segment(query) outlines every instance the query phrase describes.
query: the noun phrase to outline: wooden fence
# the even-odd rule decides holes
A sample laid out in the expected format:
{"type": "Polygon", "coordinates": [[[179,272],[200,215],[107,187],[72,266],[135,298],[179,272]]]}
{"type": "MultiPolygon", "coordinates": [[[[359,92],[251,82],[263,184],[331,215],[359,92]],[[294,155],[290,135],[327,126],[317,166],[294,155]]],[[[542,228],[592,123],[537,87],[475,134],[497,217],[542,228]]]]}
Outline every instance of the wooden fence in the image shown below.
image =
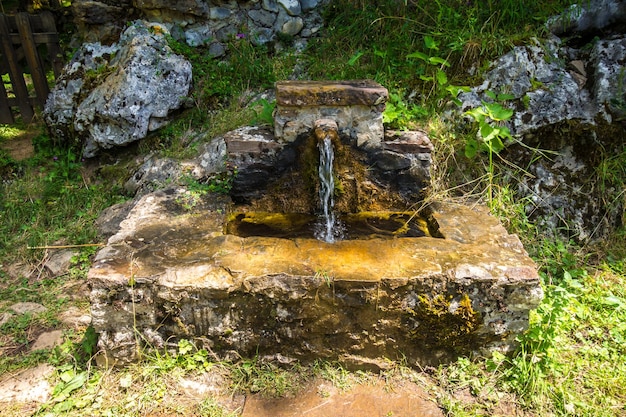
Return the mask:
{"type": "Polygon", "coordinates": [[[18,13],[14,15],[8,15],[0,14],[0,74],[2,78],[0,85],[0,123],[9,124],[14,123],[14,111],[19,111],[24,122],[30,122],[34,115],[34,106],[43,108],[50,90],[46,74],[52,70],[56,79],[59,75],[63,65],[63,57],[59,44],[59,39],[52,13],[47,11],[39,14],[18,13]],[[5,77],[9,74],[9,80],[5,77]]]}

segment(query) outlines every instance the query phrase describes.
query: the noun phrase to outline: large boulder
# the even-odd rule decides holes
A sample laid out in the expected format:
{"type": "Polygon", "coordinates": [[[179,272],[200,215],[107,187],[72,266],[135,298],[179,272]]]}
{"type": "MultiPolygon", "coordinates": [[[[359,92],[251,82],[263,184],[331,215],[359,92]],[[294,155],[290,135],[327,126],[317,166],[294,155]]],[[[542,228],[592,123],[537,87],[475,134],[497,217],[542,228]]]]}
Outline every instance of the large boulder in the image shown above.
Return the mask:
{"type": "Polygon", "coordinates": [[[146,137],[147,133],[167,124],[170,113],[182,107],[185,102],[190,89],[192,74],[191,64],[169,48],[165,35],[168,31],[159,25],[136,21],[126,29],[118,43],[111,46],[103,46],[99,44],[85,44],[66,67],[55,88],[50,94],[44,110],[44,116],[51,132],[57,139],[79,141],[84,144],[84,157],[94,157],[99,150],[126,145],[146,137]]]}

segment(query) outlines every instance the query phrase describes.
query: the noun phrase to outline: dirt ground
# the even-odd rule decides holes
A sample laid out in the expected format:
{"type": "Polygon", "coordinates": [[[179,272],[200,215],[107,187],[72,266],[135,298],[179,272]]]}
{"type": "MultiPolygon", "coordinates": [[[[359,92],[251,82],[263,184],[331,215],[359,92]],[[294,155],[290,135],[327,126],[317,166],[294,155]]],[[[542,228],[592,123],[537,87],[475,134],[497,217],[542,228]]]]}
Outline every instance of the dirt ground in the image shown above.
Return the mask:
{"type": "Polygon", "coordinates": [[[378,379],[375,383],[357,385],[348,390],[342,391],[333,386],[326,381],[316,381],[293,398],[265,399],[257,395],[247,396],[242,417],[326,417],[330,416],[357,417],[367,416],[372,417],[443,417],[444,415],[433,399],[419,385],[409,382],[388,384],[378,379]]]}

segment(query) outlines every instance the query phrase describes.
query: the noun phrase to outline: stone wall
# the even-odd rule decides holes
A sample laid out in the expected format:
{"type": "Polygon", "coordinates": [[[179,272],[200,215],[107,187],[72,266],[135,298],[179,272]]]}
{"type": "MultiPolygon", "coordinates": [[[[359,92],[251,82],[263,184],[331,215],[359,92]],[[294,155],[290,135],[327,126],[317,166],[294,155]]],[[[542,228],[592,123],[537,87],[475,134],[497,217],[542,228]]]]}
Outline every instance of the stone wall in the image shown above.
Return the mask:
{"type": "Polygon", "coordinates": [[[185,41],[191,46],[207,45],[215,56],[220,56],[226,51],[226,41],[234,37],[249,36],[253,42],[260,44],[277,41],[305,40],[316,35],[322,26],[321,10],[330,0],[253,0],[247,1],[237,0],[217,1],[187,0],[174,2],[161,0],[103,0],[99,1],[77,0],[71,3],[80,36],[87,42],[99,42],[110,44],[116,41],[128,21],[139,19],[166,24],[175,37],[185,41]]]}

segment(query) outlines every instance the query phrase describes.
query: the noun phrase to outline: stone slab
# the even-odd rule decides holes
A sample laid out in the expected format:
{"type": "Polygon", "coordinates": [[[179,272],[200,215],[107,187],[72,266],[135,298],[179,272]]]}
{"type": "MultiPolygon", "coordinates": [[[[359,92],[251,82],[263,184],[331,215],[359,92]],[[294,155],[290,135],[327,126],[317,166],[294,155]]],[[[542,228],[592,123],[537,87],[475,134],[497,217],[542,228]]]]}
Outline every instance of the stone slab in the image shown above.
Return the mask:
{"type": "Polygon", "coordinates": [[[389,97],[387,89],[372,80],[330,81],[310,81],[288,80],[276,82],[276,102],[278,106],[295,107],[338,106],[351,106],[355,105],[370,106],[377,106],[385,103],[389,97]]]}
{"type": "Polygon", "coordinates": [[[99,345],[113,362],[123,363],[137,359],[138,348],[166,348],[182,338],[199,340],[224,360],[248,356],[308,361],[321,358],[353,363],[381,360],[404,360],[410,364],[434,364],[466,354],[513,350],[516,336],[528,326],[528,312],[538,305],[543,295],[535,264],[527,255],[517,237],[510,234],[484,209],[442,204],[432,214],[438,224],[440,238],[407,238],[384,240],[343,241],[333,244],[310,239],[246,238],[223,234],[230,205],[224,198],[207,194],[192,211],[179,204],[185,189],[157,191],[140,199],[121,225],[121,230],[109,239],[108,246],[100,250],[89,273],[93,326],[100,336],[99,345]]]}

